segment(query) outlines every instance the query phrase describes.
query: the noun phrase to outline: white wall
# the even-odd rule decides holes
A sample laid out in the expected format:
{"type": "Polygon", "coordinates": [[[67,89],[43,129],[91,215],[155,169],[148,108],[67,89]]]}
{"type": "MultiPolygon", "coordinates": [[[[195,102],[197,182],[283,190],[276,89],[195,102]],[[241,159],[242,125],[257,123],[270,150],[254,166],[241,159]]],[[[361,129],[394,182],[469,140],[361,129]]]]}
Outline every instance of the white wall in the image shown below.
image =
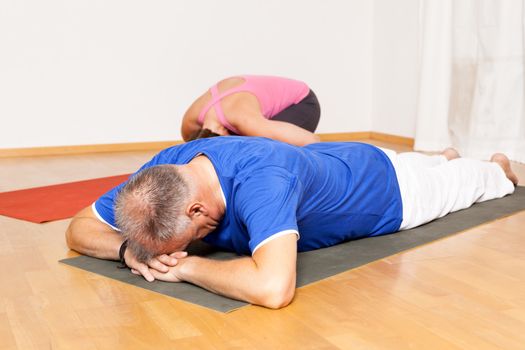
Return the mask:
{"type": "MultiPolygon", "coordinates": [[[[374,20],[374,2],[366,0],[260,0],[195,0],[191,1],[85,0],[66,1],[58,0],[0,1],[0,148],[6,148],[174,140],[180,139],[179,128],[182,114],[190,103],[215,81],[227,76],[242,73],[283,75],[307,81],[314,90],[322,103],[322,117],[318,132],[364,131],[372,128],[373,99],[382,100],[387,93],[386,89],[373,92],[372,65],[377,64],[387,71],[380,59],[374,59],[372,42],[374,29],[379,30],[374,20]]],[[[382,119],[382,110],[373,110],[382,119]]],[[[388,1],[381,1],[381,6],[387,6],[388,1]]]]}
{"type": "Polygon", "coordinates": [[[418,89],[418,69],[417,65],[418,49],[418,24],[419,0],[375,0],[374,19],[373,52],[374,62],[373,67],[372,130],[395,135],[409,137],[414,137],[415,131],[418,89]]]}

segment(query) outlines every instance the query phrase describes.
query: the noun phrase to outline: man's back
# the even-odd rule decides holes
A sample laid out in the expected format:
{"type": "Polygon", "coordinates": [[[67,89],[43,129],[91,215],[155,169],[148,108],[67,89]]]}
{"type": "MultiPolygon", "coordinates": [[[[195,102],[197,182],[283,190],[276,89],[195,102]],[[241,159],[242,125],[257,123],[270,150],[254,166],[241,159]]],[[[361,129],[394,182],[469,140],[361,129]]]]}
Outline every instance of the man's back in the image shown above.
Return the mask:
{"type": "MultiPolygon", "coordinates": [[[[250,254],[273,237],[292,231],[301,234],[297,245],[300,251],[309,250],[331,245],[350,239],[393,232],[398,229],[402,218],[401,200],[394,170],[386,155],[374,146],[358,143],[320,143],[302,147],[297,147],[268,139],[248,137],[222,137],[200,140],[170,148],[161,152],[142,167],[145,168],[160,164],[186,164],[199,154],[204,154],[212,163],[217,173],[226,202],[226,211],[220,226],[204,239],[209,242],[220,247],[243,254],[250,254]]],[[[112,205],[116,190],[102,197],[95,206],[98,213],[110,224],[112,219],[112,205]]]]}

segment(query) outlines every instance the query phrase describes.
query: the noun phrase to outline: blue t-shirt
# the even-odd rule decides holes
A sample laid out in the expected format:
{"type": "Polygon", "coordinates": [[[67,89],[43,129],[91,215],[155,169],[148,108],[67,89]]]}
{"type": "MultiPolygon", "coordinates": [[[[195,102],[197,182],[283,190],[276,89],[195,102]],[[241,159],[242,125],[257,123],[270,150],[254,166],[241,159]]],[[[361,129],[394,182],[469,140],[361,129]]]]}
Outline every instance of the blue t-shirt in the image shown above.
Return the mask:
{"type": "MultiPolygon", "coordinates": [[[[348,240],[391,233],[398,230],[402,220],[402,204],[395,171],[388,157],[378,148],[367,144],[351,142],[342,143],[319,143],[298,147],[265,138],[229,136],[197,140],[163,150],[138,170],[162,164],[186,164],[198,155],[203,154],[211,161],[217,173],[226,203],[224,216],[217,229],[205,237],[204,241],[226,250],[234,251],[240,254],[251,254],[260,246],[277,235],[290,232],[299,233],[298,250],[305,251],[326,247],[348,240]]],[[[116,229],[113,206],[122,184],[100,197],[93,206],[98,217],[116,229]]]]}

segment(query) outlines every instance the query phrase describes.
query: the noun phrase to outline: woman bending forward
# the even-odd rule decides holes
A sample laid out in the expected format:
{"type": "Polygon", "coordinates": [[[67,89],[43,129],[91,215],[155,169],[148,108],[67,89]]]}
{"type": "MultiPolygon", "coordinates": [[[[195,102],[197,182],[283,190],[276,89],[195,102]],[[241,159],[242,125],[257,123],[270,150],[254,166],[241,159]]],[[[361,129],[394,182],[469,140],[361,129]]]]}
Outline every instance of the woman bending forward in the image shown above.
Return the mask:
{"type": "Polygon", "coordinates": [[[214,85],[191,105],[184,115],[181,131],[183,139],[187,141],[202,137],[232,135],[257,136],[267,137],[300,146],[320,141],[318,137],[313,134],[318,124],[320,116],[320,108],[319,103],[313,91],[303,82],[286,78],[269,76],[244,75],[225,79],[214,85]]]}

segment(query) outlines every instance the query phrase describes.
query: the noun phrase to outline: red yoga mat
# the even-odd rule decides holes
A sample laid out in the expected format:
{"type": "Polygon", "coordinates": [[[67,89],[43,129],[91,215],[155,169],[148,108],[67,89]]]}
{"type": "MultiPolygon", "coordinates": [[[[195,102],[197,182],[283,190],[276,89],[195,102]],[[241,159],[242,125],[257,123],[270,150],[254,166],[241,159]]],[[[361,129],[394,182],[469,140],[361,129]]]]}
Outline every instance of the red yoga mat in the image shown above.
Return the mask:
{"type": "Polygon", "coordinates": [[[92,203],[100,196],[112,188],[127,180],[130,174],[106,177],[67,183],[26,189],[0,193],[0,215],[2,215],[33,222],[40,223],[68,218],[73,216],[80,210],[88,206],[92,203]]]}

